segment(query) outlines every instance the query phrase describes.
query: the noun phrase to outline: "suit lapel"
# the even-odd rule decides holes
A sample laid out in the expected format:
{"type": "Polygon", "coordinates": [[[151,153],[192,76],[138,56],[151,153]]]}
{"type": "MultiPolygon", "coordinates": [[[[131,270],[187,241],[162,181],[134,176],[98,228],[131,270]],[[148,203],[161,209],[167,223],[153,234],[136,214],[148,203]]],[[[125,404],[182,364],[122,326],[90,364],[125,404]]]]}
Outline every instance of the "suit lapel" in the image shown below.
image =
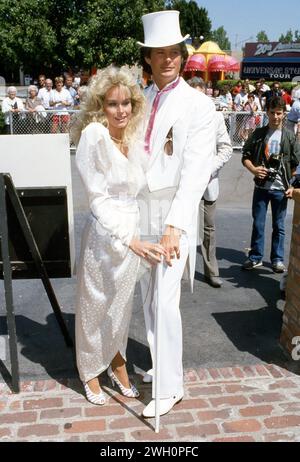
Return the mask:
{"type": "Polygon", "coordinates": [[[150,168],[158,155],[161,151],[168,133],[170,129],[175,123],[181,115],[183,110],[182,105],[180,102],[185,98],[181,98],[180,96],[184,90],[184,83],[180,82],[176,88],[167,93],[164,101],[162,105],[160,106],[156,116],[152,134],[151,147],[152,145],[151,152],[149,163],[150,168]]]}

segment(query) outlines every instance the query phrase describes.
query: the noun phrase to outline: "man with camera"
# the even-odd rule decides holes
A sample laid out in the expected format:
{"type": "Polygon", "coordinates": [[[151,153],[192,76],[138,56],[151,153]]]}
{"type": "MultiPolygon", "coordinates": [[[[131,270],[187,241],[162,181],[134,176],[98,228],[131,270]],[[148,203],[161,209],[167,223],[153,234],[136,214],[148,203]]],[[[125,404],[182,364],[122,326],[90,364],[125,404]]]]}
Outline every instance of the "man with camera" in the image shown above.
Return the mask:
{"type": "Polygon", "coordinates": [[[273,271],[277,273],[285,272],[284,258],[285,219],[287,208],[287,201],[291,196],[292,189],[290,185],[292,178],[295,173],[300,160],[300,147],[292,133],[283,127],[283,121],[285,110],[285,102],[280,96],[274,96],[265,103],[269,122],[267,126],[256,129],[246,142],[243,149],[242,163],[254,176],[255,185],[252,206],[253,225],[252,230],[250,257],[243,263],[243,269],[250,270],[261,266],[264,253],[264,233],[267,210],[270,201],[272,212],[272,225],[273,229],[271,251],[270,257],[273,271]]]}

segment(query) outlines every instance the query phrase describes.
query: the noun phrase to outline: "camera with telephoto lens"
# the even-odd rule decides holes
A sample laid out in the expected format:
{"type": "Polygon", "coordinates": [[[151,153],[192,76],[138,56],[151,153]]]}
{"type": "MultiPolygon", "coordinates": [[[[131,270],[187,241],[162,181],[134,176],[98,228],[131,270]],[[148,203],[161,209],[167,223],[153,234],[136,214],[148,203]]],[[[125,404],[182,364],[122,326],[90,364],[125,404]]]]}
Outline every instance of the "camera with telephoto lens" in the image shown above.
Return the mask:
{"type": "Polygon", "coordinates": [[[255,183],[259,186],[264,186],[266,182],[274,182],[278,174],[280,175],[281,168],[281,154],[276,154],[278,155],[270,155],[270,156],[266,165],[264,166],[266,167],[268,172],[265,178],[261,179],[259,179],[255,178],[255,183]]]}
{"type": "Polygon", "coordinates": [[[278,155],[272,155],[269,157],[268,164],[268,173],[266,178],[264,179],[267,181],[274,182],[276,178],[276,177],[280,172],[281,161],[281,157],[280,154],[276,154],[278,155]]]}

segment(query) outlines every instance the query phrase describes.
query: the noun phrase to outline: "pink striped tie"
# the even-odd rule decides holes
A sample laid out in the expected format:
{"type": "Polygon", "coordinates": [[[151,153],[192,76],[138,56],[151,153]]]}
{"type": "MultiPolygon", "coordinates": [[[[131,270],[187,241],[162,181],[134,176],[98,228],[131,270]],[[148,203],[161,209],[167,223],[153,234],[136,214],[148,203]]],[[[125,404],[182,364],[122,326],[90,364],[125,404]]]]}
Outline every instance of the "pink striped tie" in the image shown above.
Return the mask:
{"type": "Polygon", "coordinates": [[[150,140],[154,124],[155,118],[157,112],[160,99],[160,98],[164,92],[165,93],[173,89],[179,84],[180,80],[178,76],[177,80],[167,87],[163,89],[158,91],[154,99],[148,124],[145,137],[145,150],[149,155],[150,153],[150,140]]]}

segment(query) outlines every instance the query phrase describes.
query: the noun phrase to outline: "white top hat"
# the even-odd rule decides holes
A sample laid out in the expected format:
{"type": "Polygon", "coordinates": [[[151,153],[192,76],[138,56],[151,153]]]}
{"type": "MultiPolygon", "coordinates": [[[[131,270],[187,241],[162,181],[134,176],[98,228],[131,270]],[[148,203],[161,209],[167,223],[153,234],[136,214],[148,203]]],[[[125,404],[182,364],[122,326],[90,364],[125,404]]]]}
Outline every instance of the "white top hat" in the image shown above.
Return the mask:
{"type": "Polygon", "coordinates": [[[174,45],[185,41],[189,37],[188,33],[184,38],[181,33],[179,21],[179,11],[171,10],[149,13],[142,16],[143,25],[144,29],[145,43],[137,42],[139,45],[151,48],[156,48],[174,45]]]}

